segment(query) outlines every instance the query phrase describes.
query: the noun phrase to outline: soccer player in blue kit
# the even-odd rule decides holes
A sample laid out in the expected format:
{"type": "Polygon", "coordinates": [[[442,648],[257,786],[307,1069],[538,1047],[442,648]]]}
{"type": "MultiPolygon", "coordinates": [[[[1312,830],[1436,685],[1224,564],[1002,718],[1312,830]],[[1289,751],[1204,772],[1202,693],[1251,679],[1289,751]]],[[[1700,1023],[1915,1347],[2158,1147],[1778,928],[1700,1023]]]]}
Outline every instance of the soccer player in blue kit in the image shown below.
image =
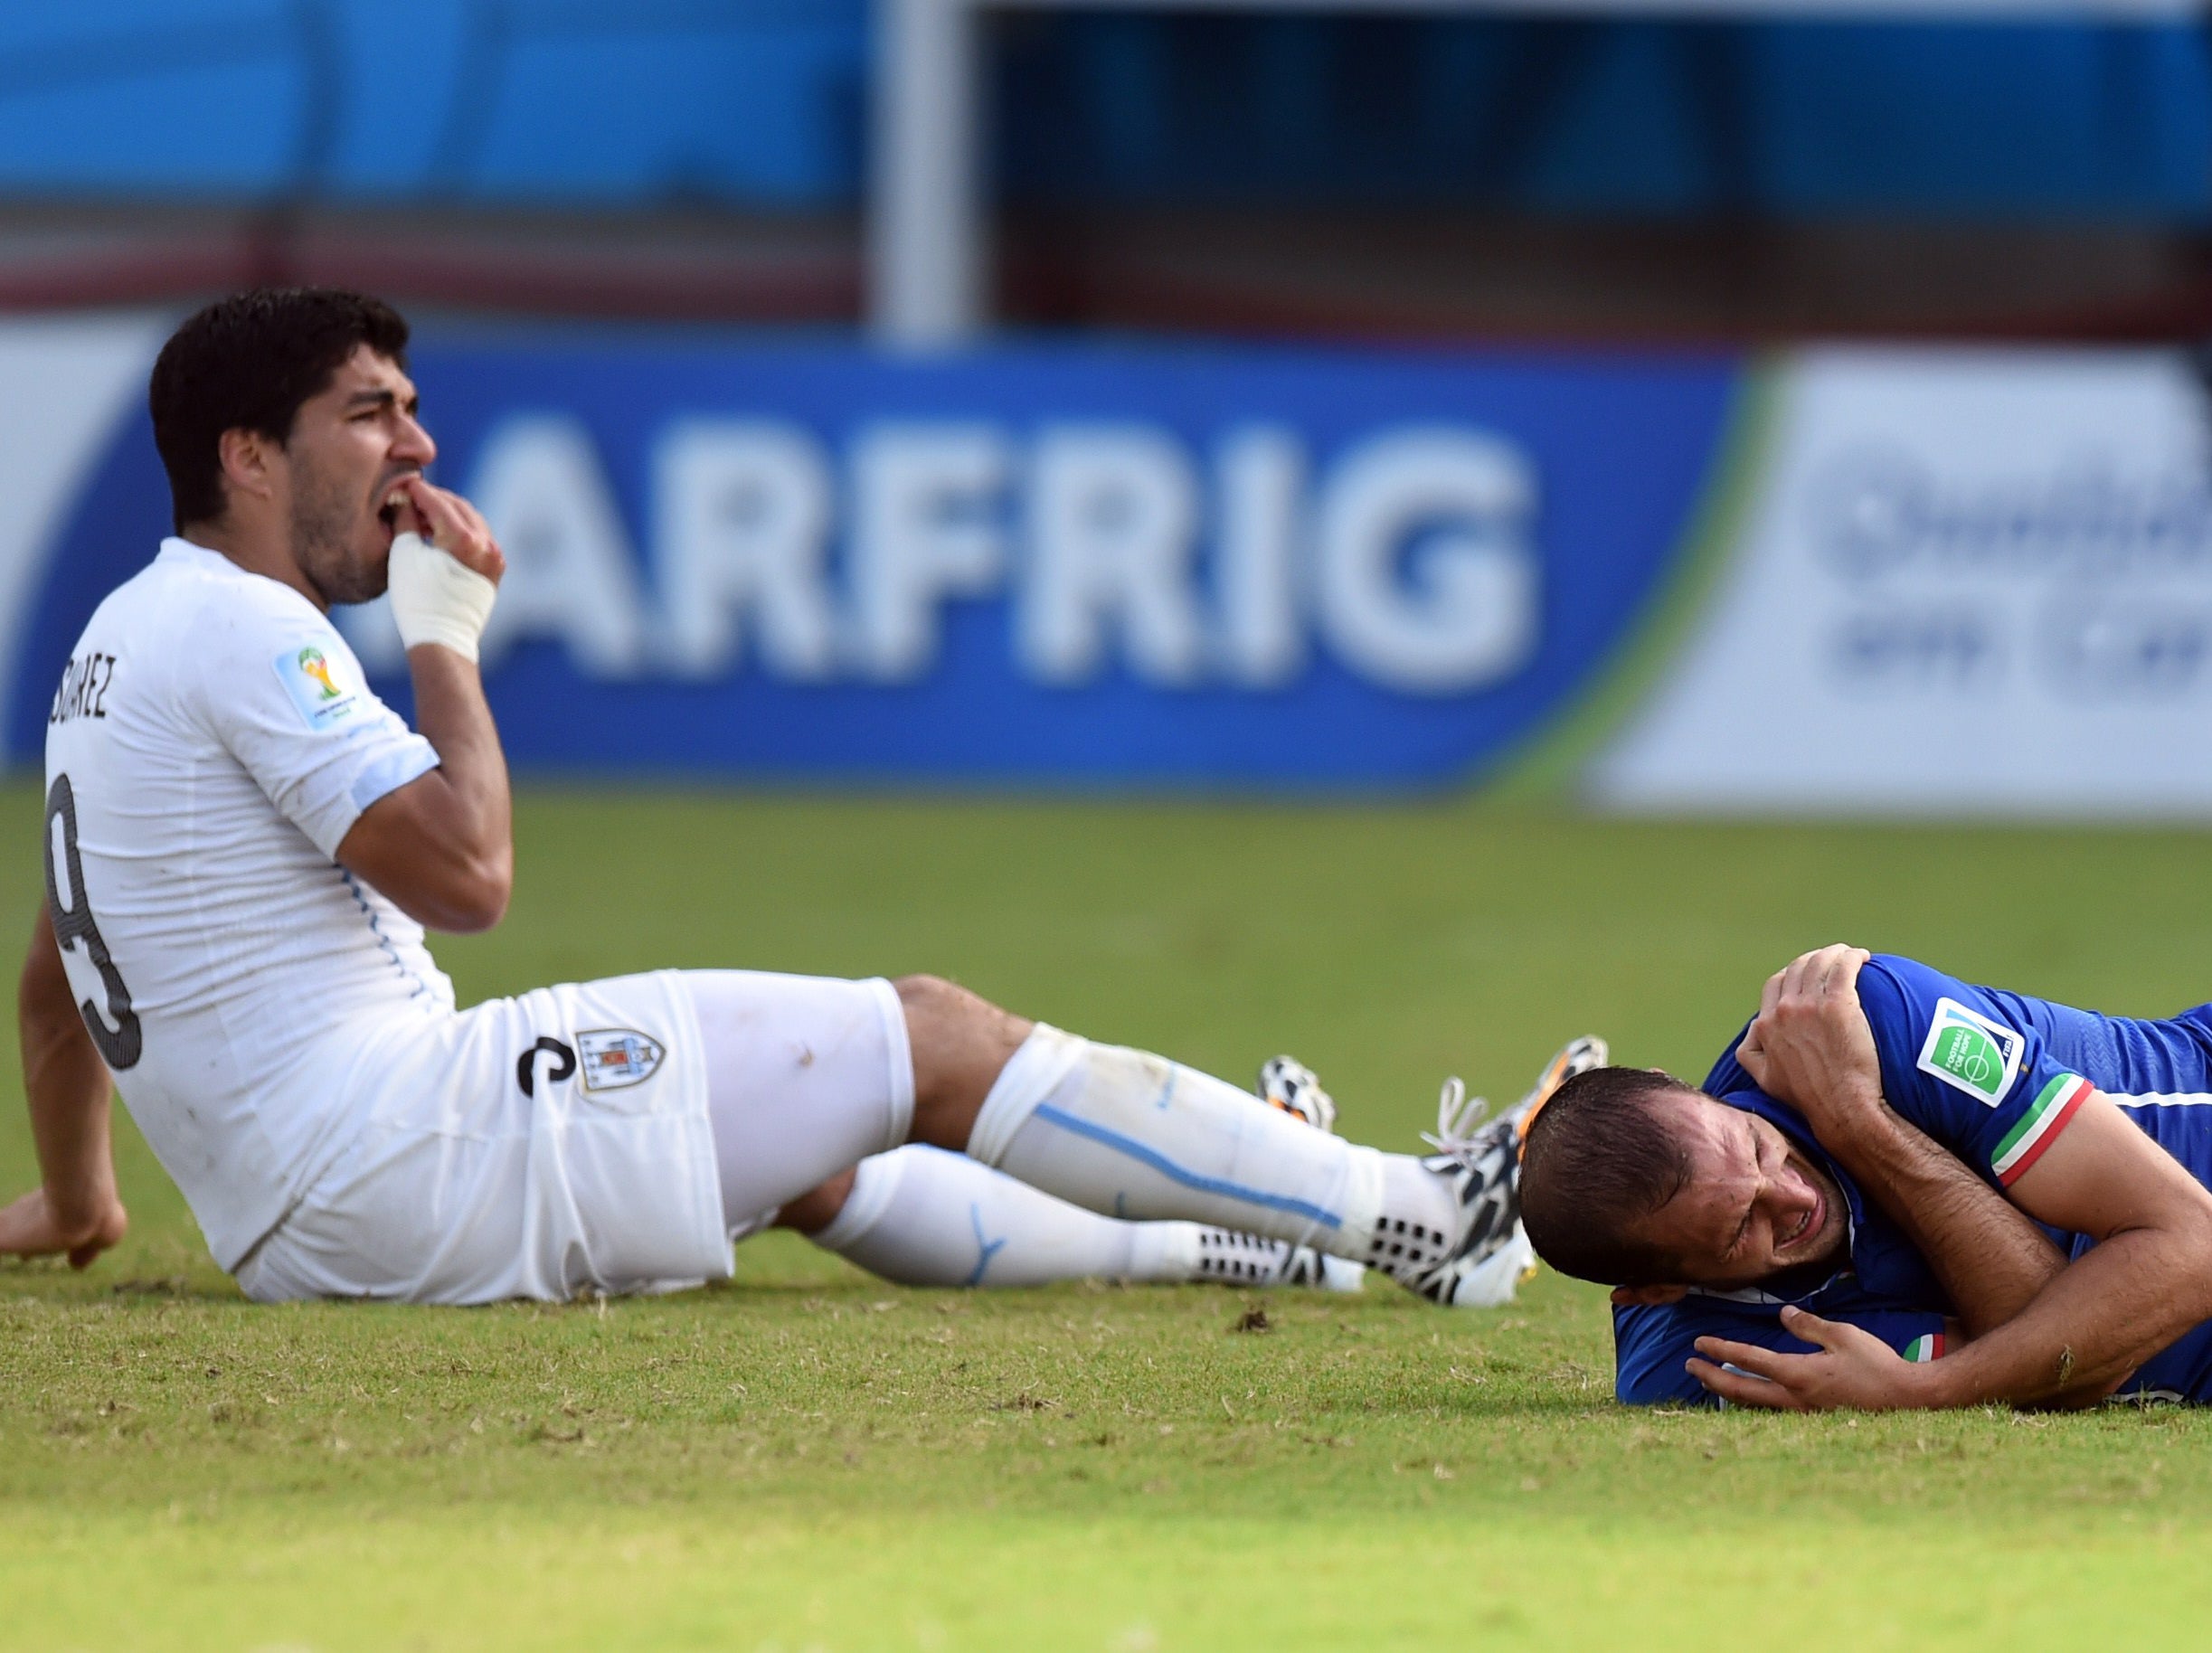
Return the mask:
{"type": "Polygon", "coordinates": [[[2212,1398],[2212,1005],[2160,1021],[2113,1017],[1961,981],[1910,959],[1836,946],[1802,956],[1767,982],[1760,1011],[1696,1090],[1655,1069],[1597,1068],[1564,1084],[1528,1127],[1522,1168],[1523,1222],[1538,1254],[1564,1272],[1612,1285],[1619,1399],[1799,1409],[2092,1404],[2113,1394],[2192,1402],[2212,1398]]]}

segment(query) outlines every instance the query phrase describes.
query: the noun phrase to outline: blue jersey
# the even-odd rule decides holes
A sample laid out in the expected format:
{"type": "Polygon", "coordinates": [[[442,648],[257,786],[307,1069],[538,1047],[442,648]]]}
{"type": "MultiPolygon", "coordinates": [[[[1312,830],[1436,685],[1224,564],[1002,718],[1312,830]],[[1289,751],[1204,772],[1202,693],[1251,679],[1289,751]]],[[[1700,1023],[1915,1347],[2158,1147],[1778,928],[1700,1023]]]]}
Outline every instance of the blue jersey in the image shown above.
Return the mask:
{"type": "MultiPolygon", "coordinates": [[[[1878,1056],[1885,1096],[1894,1110],[2002,1189],[2017,1180],[2056,1140],[2092,1091],[2104,1094],[2205,1185],[2212,1187],[2212,1005],[2162,1021],[2107,1016],[2004,991],[1969,986],[1910,959],[1877,954],[1861,971],[1858,987],[1878,1056]]],[[[1848,1204],[1848,1262],[1842,1268],[1770,1280],[1758,1290],[1694,1293],[1678,1305],[1615,1308],[1617,1394],[1622,1402],[1711,1403],[1713,1398],[1683,1369],[1698,1337],[1716,1336],[1793,1353],[1810,1349],[1781,1328],[1779,1308],[1792,1302],[1821,1317],[1857,1323],[1914,1360],[1939,1356],[1951,1306],[1924,1256],[1816,1143],[1800,1114],[1760,1091],[1735,1059],[1740,1033],[1704,1082],[1707,1094],[1767,1119],[1837,1181],[1848,1204]]],[[[2212,1322],[2197,1327],[2139,1368],[2122,1393],[2212,1402],[2212,1322]]],[[[2089,1237],[2045,1229],[2073,1257],[2089,1248],[2089,1237]]]]}

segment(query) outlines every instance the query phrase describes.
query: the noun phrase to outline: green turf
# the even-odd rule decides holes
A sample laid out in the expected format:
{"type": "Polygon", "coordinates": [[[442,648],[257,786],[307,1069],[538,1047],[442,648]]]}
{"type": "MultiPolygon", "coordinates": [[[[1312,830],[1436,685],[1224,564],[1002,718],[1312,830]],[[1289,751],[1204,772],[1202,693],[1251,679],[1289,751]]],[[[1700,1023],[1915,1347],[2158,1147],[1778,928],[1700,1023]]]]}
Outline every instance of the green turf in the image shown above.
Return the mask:
{"type": "MultiPolygon", "coordinates": [[[[2167,1645],[2212,1611],[2212,1426],[2181,1412],[1808,1420],[1626,1412],[1612,1406],[1599,1294],[1546,1278],[1508,1312],[1447,1316],[1384,1287],[1356,1299],[1082,1286],[997,1296],[890,1289],[781,1235],[746,1245],[733,1286],[664,1300],[459,1312],[346,1306],[251,1308],[214,1272],[174,1193],[126,1130],[131,1238],[90,1274],[0,1267],[0,1646],[44,1648],[1338,1648],[1364,1646],[1677,1646],[1786,1638],[1839,1647],[2167,1645]]],[[[1240,1074],[1285,1046],[1328,1076],[1351,1135],[1411,1148],[1443,1072],[1509,1092],[1568,1034],[1604,1031],[1621,1057],[1698,1070],[1744,1014],[1763,972],[1802,946],[1842,937],[1924,955],[1964,974],[2114,1009],[2159,1012],[2212,994],[2212,891],[2199,835],[1649,826],[1445,807],[1382,810],[536,795],[520,809],[521,890],[501,931],[440,949],[466,1000],[554,979],[675,963],[950,974],[1026,1012],[1240,1074]]],[[[31,1176],[9,1043],[0,1090],[0,1184],[31,1176]]],[[[27,849],[0,883],[0,933],[21,934],[37,887],[27,849]]],[[[0,791],[0,842],[35,844],[36,795],[0,791]]]]}

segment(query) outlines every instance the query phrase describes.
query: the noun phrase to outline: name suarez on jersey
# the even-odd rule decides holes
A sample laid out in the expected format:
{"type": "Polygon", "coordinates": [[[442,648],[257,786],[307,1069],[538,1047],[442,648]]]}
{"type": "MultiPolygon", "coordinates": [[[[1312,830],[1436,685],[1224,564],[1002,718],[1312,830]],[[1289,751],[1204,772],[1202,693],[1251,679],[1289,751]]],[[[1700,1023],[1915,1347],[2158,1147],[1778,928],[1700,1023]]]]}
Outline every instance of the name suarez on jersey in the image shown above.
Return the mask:
{"type": "Polygon", "coordinates": [[[106,718],[106,697],[112,683],[118,657],[101,652],[94,651],[71,656],[63,674],[49,714],[50,728],[79,717],[106,718]]]}

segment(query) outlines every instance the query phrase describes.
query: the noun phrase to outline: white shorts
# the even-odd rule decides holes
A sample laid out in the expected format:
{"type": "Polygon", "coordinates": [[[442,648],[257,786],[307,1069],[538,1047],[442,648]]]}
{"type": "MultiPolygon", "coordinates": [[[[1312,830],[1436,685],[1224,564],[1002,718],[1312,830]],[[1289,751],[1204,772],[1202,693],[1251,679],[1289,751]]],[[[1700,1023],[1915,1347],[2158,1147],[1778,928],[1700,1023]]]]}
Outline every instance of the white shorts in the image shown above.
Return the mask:
{"type": "Polygon", "coordinates": [[[732,971],[663,972],[546,988],[477,1006],[415,1032],[379,1064],[358,1103],[365,1123],[326,1173],[235,1270],[242,1289],[256,1301],[349,1296],[453,1304],[666,1289],[728,1276],[732,1264],[724,1187],[747,1228],[895,1134],[903,1139],[913,1104],[903,1019],[889,985],[732,971]]]}
{"type": "Polygon", "coordinates": [[[904,1144],[911,1129],[914,1101],[912,1063],[903,1006],[891,984],[880,978],[854,981],[742,971],[701,970],[684,973],[708,1059],[709,1105],[724,1212],[734,1239],[767,1227],[781,1206],[865,1158],[904,1144]]]}

